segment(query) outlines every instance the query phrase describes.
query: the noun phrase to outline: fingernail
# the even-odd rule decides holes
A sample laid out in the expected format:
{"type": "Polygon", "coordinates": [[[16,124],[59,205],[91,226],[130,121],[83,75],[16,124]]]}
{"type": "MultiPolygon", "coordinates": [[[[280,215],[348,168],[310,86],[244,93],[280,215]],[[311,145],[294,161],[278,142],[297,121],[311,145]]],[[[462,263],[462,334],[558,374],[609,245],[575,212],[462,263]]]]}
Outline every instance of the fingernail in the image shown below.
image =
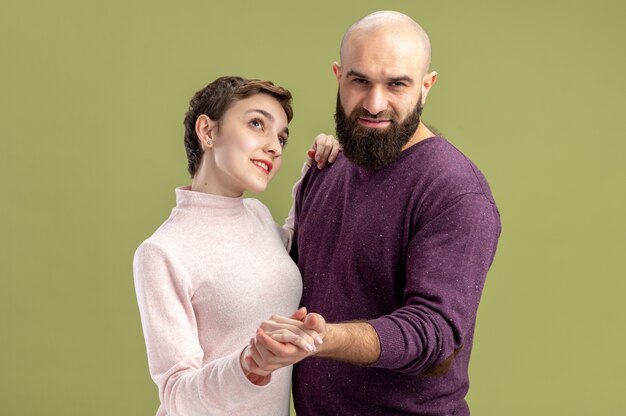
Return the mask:
{"type": "Polygon", "coordinates": [[[319,345],[323,344],[323,339],[322,341],[321,336],[320,338],[319,336],[315,338],[315,343],[316,341],[317,345],[319,345]]]}
{"type": "Polygon", "coordinates": [[[310,344],[306,343],[305,345],[307,350],[310,352],[315,352],[315,347],[310,344]]]}

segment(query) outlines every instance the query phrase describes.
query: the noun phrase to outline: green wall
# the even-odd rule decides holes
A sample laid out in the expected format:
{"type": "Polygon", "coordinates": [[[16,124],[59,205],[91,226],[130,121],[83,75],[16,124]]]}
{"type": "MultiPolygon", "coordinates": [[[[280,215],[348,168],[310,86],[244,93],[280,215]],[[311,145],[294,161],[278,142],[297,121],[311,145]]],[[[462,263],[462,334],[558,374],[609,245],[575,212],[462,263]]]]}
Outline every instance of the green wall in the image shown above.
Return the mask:
{"type": "Polygon", "coordinates": [[[625,413],[626,329],[624,298],[626,286],[626,148],[624,130],[626,7],[622,1],[427,2],[423,1],[281,2],[22,1],[6,0],[0,6],[0,188],[2,192],[0,211],[0,413],[10,415],[153,415],[159,399],[149,376],[131,272],[133,249],[165,219],[174,202],[173,187],[188,183],[182,140],[182,118],[191,94],[219,75],[233,74],[270,79],[293,90],[295,114],[283,170],[261,197],[280,222],[288,210],[290,189],[298,176],[304,150],[318,131],[332,132],[336,86],[331,70],[344,29],[359,17],[377,9],[395,9],[411,15],[430,33],[439,80],[430,94],[424,116],[479,165],[489,179],[502,214],[504,228],[496,260],[489,275],[480,309],[471,372],[470,404],[475,415],[612,415],[625,413]]]}

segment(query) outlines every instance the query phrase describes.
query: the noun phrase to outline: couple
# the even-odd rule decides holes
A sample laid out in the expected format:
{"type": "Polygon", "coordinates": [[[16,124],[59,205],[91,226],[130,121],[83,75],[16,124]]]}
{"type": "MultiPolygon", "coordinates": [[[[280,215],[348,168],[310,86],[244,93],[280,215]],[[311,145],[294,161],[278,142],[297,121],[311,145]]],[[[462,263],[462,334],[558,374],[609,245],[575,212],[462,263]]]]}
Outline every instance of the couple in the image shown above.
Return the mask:
{"type": "Polygon", "coordinates": [[[486,181],[475,165],[443,138],[435,135],[420,121],[422,107],[438,74],[430,71],[430,42],[424,30],[405,14],[381,11],[364,17],[349,28],[341,42],[340,63],[332,66],[338,82],[336,128],[343,155],[333,137],[319,134],[306,156],[308,167],[294,190],[294,206],[284,226],[277,227],[266,207],[257,200],[241,198],[244,191],[262,192],[279,168],[292,114],[289,91],[267,82],[224,76],[194,95],[185,119],[185,142],[192,184],[176,190],[176,205],[167,221],[137,249],[134,264],[135,282],[152,378],[159,387],[160,415],[287,415],[292,374],[295,407],[298,415],[467,415],[468,366],[476,314],[486,274],[493,259],[500,230],[499,215],[486,181]]]}

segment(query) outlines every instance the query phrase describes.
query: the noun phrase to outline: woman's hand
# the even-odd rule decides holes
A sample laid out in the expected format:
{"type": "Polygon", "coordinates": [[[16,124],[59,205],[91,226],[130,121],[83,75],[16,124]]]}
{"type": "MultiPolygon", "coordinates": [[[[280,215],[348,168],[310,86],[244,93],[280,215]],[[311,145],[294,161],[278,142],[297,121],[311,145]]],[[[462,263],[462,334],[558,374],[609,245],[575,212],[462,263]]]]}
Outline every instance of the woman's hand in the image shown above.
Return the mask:
{"type": "Polygon", "coordinates": [[[325,320],[318,314],[307,314],[306,308],[302,307],[288,318],[277,315],[272,316],[271,318],[262,322],[260,328],[269,336],[274,340],[283,343],[290,343],[310,353],[315,353],[318,346],[322,344],[325,333],[325,320]]]}
{"type": "Polygon", "coordinates": [[[255,363],[251,358],[252,353],[252,349],[254,345],[254,339],[252,338],[247,346],[243,350],[240,356],[240,364],[246,378],[253,384],[261,386],[268,384],[271,378],[271,371],[263,370],[258,366],[255,363]]]}
{"type": "Polygon", "coordinates": [[[277,369],[296,363],[309,356],[314,355],[317,351],[316,345],[321,345],[324,337],[326,324],[324,318],[318,314],[307,314],[305,308],[301,308],[289,318],[282,317],[276,315],[263,322],[258,330],[254,339],[246,349],[242,358],[245,362],[244,371],[248,370],[252,373],[261,376],[267,376],[277,369]]]}
{"type": "Polygon", "coordinates": [[[342,150],[340,145],[336,138],[335,139],[332,135],[320,134],[315,138],[311,147],[307,152],[306,164],[311,167],[313,163],[317,163],[317,167],[320,169],[324,168],[326,162],[333,163],[336,159],[338,153],[342,150]]]}

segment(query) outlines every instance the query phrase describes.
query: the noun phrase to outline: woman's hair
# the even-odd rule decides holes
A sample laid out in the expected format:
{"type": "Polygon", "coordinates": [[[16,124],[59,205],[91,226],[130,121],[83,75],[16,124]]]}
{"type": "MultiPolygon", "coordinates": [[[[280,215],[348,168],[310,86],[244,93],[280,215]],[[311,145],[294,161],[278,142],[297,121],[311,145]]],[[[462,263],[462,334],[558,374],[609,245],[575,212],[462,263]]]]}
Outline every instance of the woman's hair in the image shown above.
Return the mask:
{"type": "Polygon", "coordinates": [[[188,110],[185,116],[184,123],[185,128],[184,141],[188,162],[188,170],[193,178],[198,168],[203,151],[199,143],[195,130],[196,119],[202,114],[206,115],[212,120],[217,122],[219,128],[223,116],[230,107],[236,102],[257,94],[267,94],[273,97],[280,103],[286,114],[289,123],[294,115],[291,105],[292,96],[288,90],[276,85],[269,81],[251,80],[235,76],[226,76],[217,79],[199,91],[195,93],[190,101],[188,110]]]}

